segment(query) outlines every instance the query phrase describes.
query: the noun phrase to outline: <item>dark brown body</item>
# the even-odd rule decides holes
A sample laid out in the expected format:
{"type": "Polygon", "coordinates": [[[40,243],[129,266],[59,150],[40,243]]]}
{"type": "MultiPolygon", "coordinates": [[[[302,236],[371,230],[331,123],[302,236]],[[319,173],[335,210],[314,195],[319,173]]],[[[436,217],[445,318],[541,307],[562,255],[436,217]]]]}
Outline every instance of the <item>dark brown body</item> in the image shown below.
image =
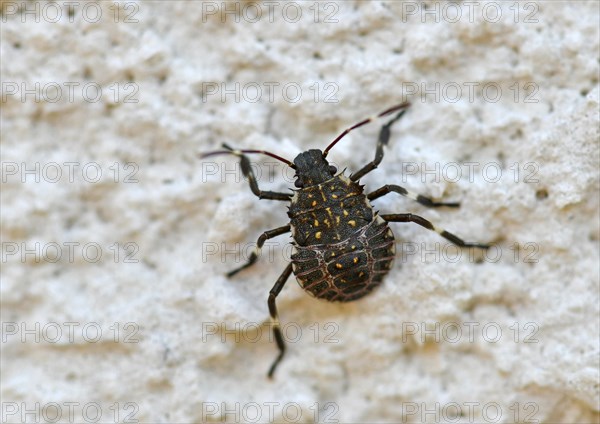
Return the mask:
{"type": "Polygon", "coordinates": [[[395,254],[394,237],[386,222],[377,216],[364,193],[361,185],[352,181],[342,173],[322,183],[297,190],[294,195],[288,212],[295,250],[291,257],[293,271],[301,287],[317,298],[345,302],[361,298],[378,286],[391,267],[395,254]]]}
{"type": "Polygon", "coordinates": [[[365,195],[358,180],[376,168],[383,159],[384,149],[390,138],[390,128],[405,112],[410,103],[404,102],[349,127],[328,145],[325,150],[310,149],[297,155],[293,162],[272,153],[261,150],[236,150],[225,144],[223,151],[210,152],[202,157],[220,154],[233,154],[240,157],[242,172],[248,179],[252,192],[261,199],[267,199],[290,202],[288,213],[290,223],[264,232],[258,237],[256,249],[246,263],[226,274],[232,276],[255,263],[266,240],[291,232],[294,239],[291,261],[285,268],[269,292],[268,306],[273,325],[272,327],[279,354],[269,369],[268,376],[272,377],[285,352],[285,341],[280,326],[276,303],[276,299],[293,272],[302,288],[315,297],[331,301],[347,302],[361,298],[379,286],[392,265],[395,254],[394,236],[388,226],[388,222],[415,223],[438,234],[459,247],[490,248],[488,244],[466,242],[452,233],[437,227],[423,217],[410,213],[386,214],[379,216],[369,202],[393,192],[409,198],[427,207],[459,207],[459,202],[439,202],[393,184],[387,184],[365,195]],[[336,175],[338,169],[326,159],[328,152],[350,131],[391,113],[397,114],[381,128],[374,159],[347,177],[341,173],[336,175]],[[246,153],[260,153],[275,158],[295,170],[295,194],[260,190],[246,153]]]}

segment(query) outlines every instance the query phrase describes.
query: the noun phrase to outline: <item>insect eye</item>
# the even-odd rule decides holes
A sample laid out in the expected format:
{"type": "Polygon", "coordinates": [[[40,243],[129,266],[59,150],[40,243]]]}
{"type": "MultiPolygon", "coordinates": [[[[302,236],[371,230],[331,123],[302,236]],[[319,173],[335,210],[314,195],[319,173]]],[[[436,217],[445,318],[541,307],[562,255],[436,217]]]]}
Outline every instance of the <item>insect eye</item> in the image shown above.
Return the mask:
{"type": "Polygon", "coordinates": [[[300,179],[296,179],[296,181],[294,183],[295,187],[300,188],[304,187],[303,186],[303,184],[301,180],[300,179]]]}
{"type": "Polygon", "coordinates": [[[331,175],[333,175],[337,172],[337,168],[335,166],[331,165],[329,167],[329,171],[331,175]]]}

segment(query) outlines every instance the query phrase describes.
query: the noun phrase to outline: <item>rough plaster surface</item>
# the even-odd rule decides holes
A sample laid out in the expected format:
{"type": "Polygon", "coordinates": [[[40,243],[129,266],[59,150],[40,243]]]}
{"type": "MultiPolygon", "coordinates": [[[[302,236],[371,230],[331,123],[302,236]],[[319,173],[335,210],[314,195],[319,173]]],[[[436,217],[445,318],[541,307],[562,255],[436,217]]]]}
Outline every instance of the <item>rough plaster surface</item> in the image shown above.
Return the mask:
{"type": "MultiPolygon", "coordinates": [[[[40,19],[36,19],[34,2],[2,2],[2,76],[2,422],[49,422],[59,413],[63,422],[107,422],[124,421],[189,423],[207,421],[260,422],[337,422],[502,422],[591,423],[599,420],[599,277],[598,2],[504,2],[500,19],[494,23],[495,2],[473,7],[460,3],[461,17],[440,3],[363,2],[297,3],[284,11],[282,3],[240,3],[236,19],[235,3],[158,1],[134,3],[94,3],[103,13],[96,23],[95,7],[66,14],[67,6],[58,2],[62,18],[40,4],[40,19]],[[202,163],[195,155],[226,142],[241,148],[264,148],[290,159],[302,150],[325,147],[345,127],[398,102],[416,85],[412,108],[395,127],[381,167],[363,180],[369,190],[386,183],[400,183],[425,195],[463,202],[460,210],[430,210],[393,194],[375,202],[382,212],[416,212],[471,241],[498,241],[499,261],[452,260],[454,254],[436,234],[409,224],[393,224],[400,254],[383,285],[370,296],[351,304],[330,304],[308,297],[291,278],[277,302],[290,339],[300,330],[299,341],[288,343],[288,352],[272,382],[264,376],[277,351],[268,331],[267,293],[286,264],[287,235],[277,238],[257,265],[228,281],[223,274],[241,263],[232,253],[222,260],[223,249],[246,248],[264,230],[286,224],[285,204],[258,200],[241,177],[234,158],[216,157],[202,163]],[[294,103],[282,95],[280,88],[290,82],[301,87],[302,99],[294,103]],[[81,95],[85,83],[103,89],[99,102],[81,95]],[[503,90],[496,102],[481,91],[486,83],[503,90]],[[501,178],[493,183],[495,164],[484,178],[482,167],[488,163],[501,164],[501,178]],[[102,247],[102,259],[92,264],[94,250],[84,251],[86,243],[102,247]],[[460,163],[464,174],[457,182],[449,172],[452,163],[460,163]],[[221,100],[221,83],[238,92],[221,100]],[[41,95],[20,96],[39,82],[41,95]],[[54,82],[62,88],[62,98],[52,102],[54,82]],[[279,83],[269,99],[264,83],[279,83]],[[254,103],[253,83],[265,89],[254,103]],[[434,170],[437,162],[441,172],[426,175],[421,163],[434,170]],[[478,83],[473,100],[468,97],[469,83],[478,83]],[[79,83],[69,100],[67,83],[79,83]],[[74,162],[74,182],[69,182],[69,162],[74,162]],[[464,90],[458,101],[453,101],[456,85],[464,90]],[[94,183],[94,163],[103,175],[94,183]],[[53,183],[56,163],[63,175],[53,183]],[[472,175],[464,163],[478,163],[472,175]],[[296,5],[304,15],[295,23],[296,5]],[[424,337],[424,326],[438,330],[424,337]],[[423,256],[423,247],[439,253],[423,256]],[[333,93],[337,103],[324,101],[333,93]]],[[[371,125],[351,134],[331,152],[331,160],[352,171],[372,158],[379,127],[371,125]]],[[[255,156],[263,188],[283,190],[293,186],[276,166],[272,182],[268,171],[271,159],[255,156]]]]}

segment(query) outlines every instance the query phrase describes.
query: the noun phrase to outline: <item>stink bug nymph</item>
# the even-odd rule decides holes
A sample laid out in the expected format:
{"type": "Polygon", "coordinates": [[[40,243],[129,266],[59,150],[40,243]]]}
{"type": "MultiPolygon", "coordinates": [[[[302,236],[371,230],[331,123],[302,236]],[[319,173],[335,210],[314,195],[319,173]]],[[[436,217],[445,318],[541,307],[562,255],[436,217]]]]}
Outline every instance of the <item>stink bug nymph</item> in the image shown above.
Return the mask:
{"type": "Polygon", "coordinates": [[[291,232],[294,250],[291,260],[269,293],[268,306],[273,323],[272,327],[279,353],[268,371],[268,378],[272,377],[285,352],[285,344],[281,333],[275,300],[292,272],[302,288],[314,297],[331,301],[347,302],[361,298],[379,286],[391,267],[395,254],[394,236],[387,223],[394,222],[412,222],[436,232],[457,246],[466,247],[489,248],[488,244],[466,242],[453,234],[437,227],[423,217],[409,213],[391,214],[377,214],[370,202],[392,192],[405,196],[427,207],[459,207],[459,203],[438,202],[397,185],[385,185],[369,193],[365,193],[359,179],[376,168],[383,159],[384,149],[390,138],[390,128],[407,110],[410,103],[406,102],[390,108],[373,117],[364,120],[346,129],[322,151],[314,149],[301,153],[292,162],[274,154],[263,150],[236,150],[223,143],[224,150],[205,153],[201,157],[232,153],[240,158],[242,172],[248,180],[252,192],[261,199],[266,199],[290,202],[288,213],[290,222],[286,225],[264,232],[258,239],[256,248],[245,264],[226,274],[230,277],[255,263],[261,248],[268,239],[291,232]],[[347,177],[343,171],[339,173],[326,159],[329,151],[349,132],[374,120],[395,113],[397,114],[380,129],[374,160],[347,177]],[[295,170],[295,189],[290,193],[284,193],[260,190],[246,154],[265,154],[278,160],[295,170]]]}

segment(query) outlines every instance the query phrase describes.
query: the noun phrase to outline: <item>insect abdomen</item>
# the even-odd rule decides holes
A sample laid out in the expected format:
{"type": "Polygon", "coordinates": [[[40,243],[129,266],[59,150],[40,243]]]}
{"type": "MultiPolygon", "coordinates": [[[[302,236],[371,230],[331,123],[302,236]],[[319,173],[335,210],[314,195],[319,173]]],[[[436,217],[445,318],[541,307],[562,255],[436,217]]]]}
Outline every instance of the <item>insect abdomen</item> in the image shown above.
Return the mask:
{"type": "Polygon", "coordinates": [[[381,283],[383,278],[388,272],[393,262],[395,252],[394,245],[394,237],[386,222],[377,216],[369,224],[365,225],[347,239],[341,242],[329,245],[295,246],[295,252],[292,256],[293,271],[301,287],[317,298],[321,298],[331,301],[340,301],[344,302],[358,299],[366,295],[381,283]]]}

